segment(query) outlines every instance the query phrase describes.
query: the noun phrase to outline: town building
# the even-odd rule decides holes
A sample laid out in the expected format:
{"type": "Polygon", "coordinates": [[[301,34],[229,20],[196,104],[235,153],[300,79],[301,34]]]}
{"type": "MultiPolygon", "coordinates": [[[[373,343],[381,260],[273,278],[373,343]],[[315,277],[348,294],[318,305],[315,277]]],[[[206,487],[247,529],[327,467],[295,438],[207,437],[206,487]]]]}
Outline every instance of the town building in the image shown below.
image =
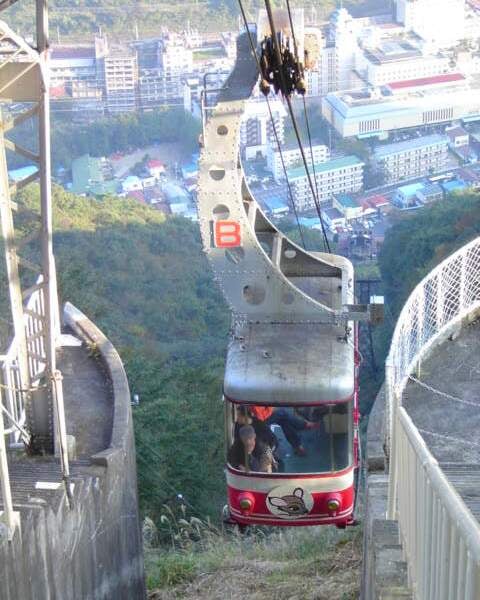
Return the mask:
{"type": "Polygon", "coordinates": [[[435,183],[425,183],[422,188],[417,191],[416,195],[419,201],[423,204],[428,204],[443,199],[443,192],[442,188],[439,184],[435,183]]]}
{"type": "Polygon", "coordinates": [[[456,149],[461,147],[468,146],[470,138],[469,134],[463,127],[457,126],[445,129],[446,136],[448,137],[450,148],[456,149]]]}
{"type": "Polygon", "coordinates": [[[333,196],[333,203],[332,201],[333,208],[335,208],[344,216],[346,221],[355,220],[363,216],[363,208],[361,204],[356,202],[351,196],[347,194],[341,193],[333,196]]]}
{"type": "MultiPolygon", "coordinates": [[[[246,103],[243,120],[240,129],[240,144],[245,156],[247,160],[255,159],[259,155],[266,157],[269,146],[276,144],[273,128],[267,104],[264,98],[252,99],[246,103]]],[[[287,114],[286,110],[282,102],[278,99],[269,100],[277,135],[281,144],[284,142],[284,125],[287,114]]]]}
{"type": "MultiPolygon", "coordinates": [[[[352,155],[333,159],[315,165],[315,174],[318,191],[318,200],[322,203],[329,201],[336,195],[360,191],[363,185],[363,171],[364,163],[357,157],[352,155]]],[[[292,187],[296,206],[299,211],[315,208],[315,203],[304,166],[287,169],[288,179],[292,187]]],[[[310,174],[313,181],[313,170],[310,168],[310,174]]]]}
{"type": "Polygon", "coordinates": [[[181,36],[171,33],[164,35],[158,44],[158,70],[164,81],[165,91],[167,99],[179,98],[183,98],[183,79],[193,72],[193,53],[192,49],[187,47],[181,36]]]}
{"type": "Polygon", "coordinates": [[[465,36],[465,0],[396,0],[395,4],[396,16],[397,21],[403,24],[407,31],[412,31],[428,43],[437,48],[455,46],[465,36]]]}
{"type": "Polygon", "coordinates": [[[105,159],[92,157],[86,154],[73,160],[71,165],[72,177],[72,183],[69,189],[72,192],[79,195],[98,196],[109,194],[116,194],[120,183],[112,177],[112,173],[109,164],[105,159]]]}
{"type": "Polygon", "coordinates": [[[122,181],[122,189],[123,193],[127,194],[131,192],[138,191],[143,191],[143,187],[141,179],[135,175],[130,175],[122,181]]]}
{"type": "Polygon", "coordinates": [[[373,164],[377,171],[381,172],[385,183],[393,183],[406,179],[435,173],[447,168],[448,150],[448,140],[446,136],[435,134],[411,139],[404,141],[376,147],[373,153],[373,164]]]}
{"type": "MultiPolygon", "coordinates": [[[[267,169],[273,173],[275,181],[284,180],[285,176],[282,163],[282,158],[286,169],[299,165],[302,161],[301,151],[296,143],[283,148],[281,154],[276,144],[268,145],[267,154],[267,169]]],[[[330,158],[330,151],[327,145],[319,144],[313,144],[311,153],[309,147],[305,148],[305,155],[307,160],[307,164],[312,165],[311,155],[313,154],[313,164],[323,163],[330,158]]]]}
{"type": "Polygon", "coordinates": [[[417,204],[417,193],[424,188],[424,183],[418,182],[399,187],[396,191],[394,198],[394,202],[398,207],[403,208],[408,208],[417,204]]]}
{"type": "Polygon", "coordinates": [[[346,223],[344,214],[337,208],[332,206],[331,208],[326,208],[322,211],[322,215],[326,224],[330,231],[335,232],[338,228],[345,227],[345,223],[346,223]]]}
{"type": "Polygon", "coordinates": [[[368,197],[367,199],[368,205],[372,207],[377,213],[384,213],[388,212],[391,208],[390,202],[388,198],[383,195],[379,194],[377,195],[368,197]]]}
{"type": "Polygon", "coordinates": [[[50,84],[52,88],[63,85],[66,86],[74,81],[87,81],[95,83],[97,82],[95,46],[93,44],[83,46],[79,45],[74,47],[70,46],[53,46],[50,55],[50,84]]]}
{"type": "Polygon", "coordinates": [[[283,199],[279,197],[271,196],[272,197],[265,198],[263,202],[265,206],[267,213],[275,217],[283,216],[288,214],[290,209],[288,205],[284,203],[283,199]]]}
{"type": "Polygon", "coordinates": [[[154,177],[159,182],[161,175],[165,174],[165,168],[164,164],[160,161],[156,159],[151,159],[146,163],[146,167],[150,175],[150,176],[154,177]]]}
{"type": "Polygon", "coordinates": [[[133,111],[137,108],[137,93],[138,71],[136,52],[132,48],[125,46],[109,46],[106,39],[96,39],[96,55],[97,75],[99,84],[103,86],[106,110],[110,113],[128,112],[133,111]]]}
{"type": "Polygon", "coordinates": [[[480,120],[480,84],[466,79],[462,74],[454,73],[392,83],[379,88],[332,93],[322,99],[322,113],[324,117],[342,137],[356,136],[360,138],[373,137],[385,139],[391,131],[415,127],[420,128],[460,120],[466,122],[480,120]]]}
{"type": "Polygon", "coordinates": [[[452,194],[452,193],[465,191],[469,187],[466,183],[462,181],[457,179],[451,180],[440,184],[444,191],[446,195],[452,194]]]}
{"type": "Polygon", "coordinates": [[[424,51],[420,46],[418,40],[412,37],[406,37],[404,34],[398,37],[391,37],[382,39],[375,43],[375,38],[367,42],[357,54],[356,63],[356,69],[367,84],[374,87],[388,84],[394,82],[440,75],[451,71],[450,62],[450,57],[444,54],[425,55],[424,51]]]}

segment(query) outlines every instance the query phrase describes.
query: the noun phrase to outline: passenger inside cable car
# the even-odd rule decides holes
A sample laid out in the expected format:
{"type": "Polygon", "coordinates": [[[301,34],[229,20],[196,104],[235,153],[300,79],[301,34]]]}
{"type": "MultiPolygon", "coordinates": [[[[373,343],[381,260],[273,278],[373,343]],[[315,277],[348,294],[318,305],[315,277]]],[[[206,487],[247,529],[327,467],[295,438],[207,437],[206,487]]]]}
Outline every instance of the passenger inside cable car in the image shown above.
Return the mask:
{"type": "Polygon", "coordinates": [[[238,430],[238,434],[228,452],[228,462],[235,468],[241,471],[251,472],[251,471],[271,473],[277,466],[272,450],[269,446],[257,437],[254,427],[251,425],[242,425],[238,430]]]}
{"type": "Polygon", "coordinates": [[[237,405],[226,401],[228,464],[236,470],[251,472],[313,473],[337,472],[347,468],[353,464],[353,402],[347,402],[309,407],[281,407],[246,405],[237,405]],[[270,455],[270,464],[265,457],[265,453],[270,455]],[[260,466],[260,457],[263,461],[260,466]]]}

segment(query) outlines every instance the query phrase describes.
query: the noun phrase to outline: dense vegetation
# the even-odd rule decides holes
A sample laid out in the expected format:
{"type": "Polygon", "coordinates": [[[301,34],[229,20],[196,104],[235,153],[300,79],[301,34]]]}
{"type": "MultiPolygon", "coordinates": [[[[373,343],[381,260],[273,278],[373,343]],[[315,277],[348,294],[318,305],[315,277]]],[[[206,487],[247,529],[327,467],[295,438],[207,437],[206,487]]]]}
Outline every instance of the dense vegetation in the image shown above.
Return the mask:
{"type": "MultiPolygon", "coordinates": [[[[50,20],[52,31],[64,36],[82,41],[85,33],[104,32],[133,39],[137,28],[141,37],[159,32],[160,27],[172,27],[182,31],[188,24],[205,32],[236,29],[239,13],[238,0],[189,0],[185,2],[172,2],[168,0],[158,0],[154,2],[125,0],[51,0],[49,4],[50,8],[50,20]]],[[[338,6],[336,0],[293,0],[291,5],[305,7],[307,15],[313,13],[319,19],[325,18],[338,6]]],[[[33,5],[21,2],[13,6],[11,11],[15,21],[25,32],[31,33],[33,5]]],[[[344,2],[346,8],[368,13],[373,10],[386,10],[391,4],[390,0],[348,0],[344,2]]],[[[264,6],[263,0],[242,0],[250,18],[254,20],[258,8],[264,6]]],[[[273,5],[285,7],[284,0],[274,0],[273,5]]]]}
{"type": "MultiPolygon", "coordinates": [[[[61,166],[69,168],[71,160],[86,153],[97,157],[108,156],[116,152],[123,152],[136,148],[143,148],[151,144],[170,142],[176,142],[186,156],[198,148],[198,137],[201,130],[199,122],[181,108],[166,108],[144,113],[126,113],[122,115],[102,118],[90,124],[82,125],[72,123],[70,118],[53,113],[52,126],[52,161],[55,168],[61,166]]],[[[32,146],[31,123],[27,122],[13,132],[12,139],[26,147],[35,150],[32,146]]],[[[9,153],[9,168],[22,166],[29,163],[27,159],[9,153]]]]}

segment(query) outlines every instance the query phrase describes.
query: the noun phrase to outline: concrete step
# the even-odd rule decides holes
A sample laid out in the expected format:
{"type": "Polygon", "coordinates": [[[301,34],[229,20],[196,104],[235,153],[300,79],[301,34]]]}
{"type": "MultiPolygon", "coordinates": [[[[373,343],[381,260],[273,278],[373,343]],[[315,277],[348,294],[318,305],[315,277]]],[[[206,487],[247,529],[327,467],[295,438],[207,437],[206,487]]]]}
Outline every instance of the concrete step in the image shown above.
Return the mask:
{"type": "Polygon", "coordinates": [[[403,558],[402,549],[399,541],[398,522],[380,519],[375,519],[372,524],[372,538],[374,558],[374,580],[375,600],[393,600],[398,598],[413,600],[413,595],[408,586],[407,564],[403,558]]]}
{"type": "Polygon", "coordinates": [[[476,519],[480,520],[480,464],[458,463],[440,463],[440,466],[445,475],[461,497],[476,519]]]}

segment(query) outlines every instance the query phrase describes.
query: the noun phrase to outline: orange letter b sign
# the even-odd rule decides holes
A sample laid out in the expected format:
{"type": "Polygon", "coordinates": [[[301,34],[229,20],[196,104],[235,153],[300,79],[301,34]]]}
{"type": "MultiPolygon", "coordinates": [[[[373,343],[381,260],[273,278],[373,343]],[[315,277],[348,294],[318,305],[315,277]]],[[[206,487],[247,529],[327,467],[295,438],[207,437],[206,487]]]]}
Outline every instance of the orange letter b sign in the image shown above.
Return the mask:
{"type": "Polygon", "coordinates": [[[237,247],[242,245],[240,224],[235,221],[219,220],[214,223],[214,245],[218,248],[228,248],[237,247]]]}

